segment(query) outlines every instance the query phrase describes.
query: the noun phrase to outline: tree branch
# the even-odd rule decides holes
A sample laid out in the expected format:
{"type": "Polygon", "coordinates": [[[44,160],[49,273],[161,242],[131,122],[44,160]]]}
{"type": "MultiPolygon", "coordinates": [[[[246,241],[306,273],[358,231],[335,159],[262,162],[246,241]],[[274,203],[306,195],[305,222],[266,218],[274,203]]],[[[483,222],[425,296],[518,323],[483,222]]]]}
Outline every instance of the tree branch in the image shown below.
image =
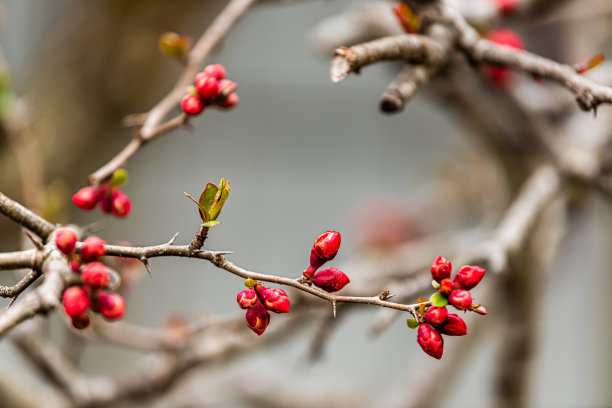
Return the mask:
{"type": "Polygon", "coordinates": [[[2,193],[0,191],[0,212],[15,222],[35,233],[45,241],[54,230],[55,226],[34,213],[20,204],[12,200],[2,193]]]}

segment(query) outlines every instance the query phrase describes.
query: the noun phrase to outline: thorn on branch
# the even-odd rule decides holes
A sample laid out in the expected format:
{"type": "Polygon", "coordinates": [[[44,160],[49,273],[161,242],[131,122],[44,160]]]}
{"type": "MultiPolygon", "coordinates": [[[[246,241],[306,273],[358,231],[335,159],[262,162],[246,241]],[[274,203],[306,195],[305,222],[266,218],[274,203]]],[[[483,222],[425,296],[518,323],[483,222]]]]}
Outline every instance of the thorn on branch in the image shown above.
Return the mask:
{"type": "Polygon", "coordinates": [[[146,269],[150,278],[152,278],[152,273],[149,262],[147,257],[143,256],[138,259],[142,262],[146,269]]]}
{"type": "Polygon", "coordinates": [[[44,247],[41,241],[36,237],[28,230],[24,228],[23,231],[24,234],[28,237],[35,247],[35,248],[39,250],[43,250],[45,248],[44,247]]]}
{"type": "Polygon", "coordinates": [[[333,317],[336,318],[337,312],[337,303],[335,299],[332,299],[331,301],[332,305],[332,309],[333,317]]]}
{"type": "Polygon", "coordinates": [[[166,244],[167,245],[173,245],[175,241],[179,234],[179,232],[176,232],[166,244]]]}

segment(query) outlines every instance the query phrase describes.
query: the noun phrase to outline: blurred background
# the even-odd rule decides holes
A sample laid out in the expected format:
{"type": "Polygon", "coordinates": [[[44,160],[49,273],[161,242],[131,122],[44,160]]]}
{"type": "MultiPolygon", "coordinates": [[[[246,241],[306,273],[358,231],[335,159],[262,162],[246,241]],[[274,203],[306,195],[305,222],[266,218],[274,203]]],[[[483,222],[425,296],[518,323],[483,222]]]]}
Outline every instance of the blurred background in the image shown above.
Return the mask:
{"type": "MultiPolygon", "coordinates": [[[[127,241],[142,245],[159,244],[179,232],[177,243],[187,244],[200,226],[196,207],[182,193],[199,194],[207,182],[217,183],[222,176],[231,182],[231,194],[220,218],[223,224],[211,230],[204,249],[236,251],[228,259],[249,270],[296,278],[307,265],[312,241],[326,229],[342,232],[342,249],[332,265],[344,270],[356,286],[365,283],[371,270],[360,268],[361,261],[375,264],[396,247],[430,235],[467,233],[465,241],[440,241],[435,254],[450,257],[495,225],[509,198],[497,166],[462,115],[423,91],[399,115],[386,116],[378,111],[378,98],[400,67],[392,63],[377,64],[335,86],[328,77],[330,55],[313,51],[313,33],[322,20],[351,8],[357,1],[303,1],[258,5],[239,21],[206,62],[225,64],[229,78],[239,83],[240,105],[232,111],[209,110],[191,121],[193,129],[171,131],[145,147],[128,163],[129,181],[124,190],[134,203],[132,213],[124,220],[76,210],[69,197],[86,183],[87,175],[105,163],[129,141],[133,131],[122,126],[123,116],[147,111],[169,91],[182,70],[181,64],[159,54],[156,41],[163,31],[174,31],[197,38],[226,3],[222,1],[137,1],[11,0],[2,2],[0,43],[9,68],[11,88],[27,103],[32,138],[21,144],[34,180],[20,170],[16,141],[6,134],[0,135],[0,191],[58,222],[85,224],[101,221],[99,236],[109,242],[127,241]],[[28,201],[27,186],[36,186],[28,201]]],[[[273,343],[193,369],[165,393],[150,400],[129,400],[116,406],[299,406],[301,399],[323,406],[377,406],[388,399],[398,406],[410,406],[410,396],[419,392],[418,379],[437,374],[435,391],[421,406],[444,407],[491,407],[503,321],[495,316],[508,312],[501,303],[492,301],[488,316],[466,316],[469,329],[474,324],[474,333],[447,340],[445,353],[454,349],[463,354],[447,376],[434,369],[440,362],[425,355],[416,344],[416,332],[406,328],[405,316],[399,316],[378,336],[369,332],[380,311],[368,306],[343,309],[316,362],[309,357],[320,318],[314,317],[273,343]]],[[[536,340],[528,396],[528,407],[612,407],[612,352],[610,251],[612,215],[608,203],[589,197],[578,206],[538,293],[536,340]]],[[[138,266],[127,292],[127,322],[150,327],[164,326],[170,317],[193,320],[205,314],[222,315],[238,314],[234,296],[243,288],[243,281],[205,262],[183,259],[158,258],[151,261],[152,279],[138,266]]],[[[610,37],[610,14],[532,23],[508,22],[522,31],[528,48],[568,63],[603,50],[610,37]]],[[[51,315],[48,335],[56,344],[79,344],[79,366],[90,375],[126,373],[150,353],[117,346],[92,336],[85,343],[67,329],[60,312],[51,315]]],[[[5,338],[1,343],[0,383],[16,394],[36,392],[43,407],[67,404],[5,338]]],[[[1,219],[1,250],[17,250],[19,228],[1,219]]],[[[274,315],[270,327],[288,317],[274,315]]],[[[386,287],[367,287],[370,295],[386,287]]],[[[12,276],[3,276],[2,285],[11,282],[12,276]]],[[[495,287],[495,277],[484,283],[495,287]]],[[[483,296],[483,287],[473,293],[483,296]]]]}

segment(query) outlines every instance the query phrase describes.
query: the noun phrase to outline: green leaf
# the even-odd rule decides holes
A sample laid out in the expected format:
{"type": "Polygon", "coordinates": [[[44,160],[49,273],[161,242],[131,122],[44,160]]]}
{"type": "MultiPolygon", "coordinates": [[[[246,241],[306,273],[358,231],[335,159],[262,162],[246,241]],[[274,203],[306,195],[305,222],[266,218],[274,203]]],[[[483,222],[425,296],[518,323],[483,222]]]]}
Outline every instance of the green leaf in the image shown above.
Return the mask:
{"type": "Polygon", "coordinates": [[[218,190],[217,186],[211,183],[208,183],[205,188],[202,192],[199,199],[199,204],[203,207],[209,212],[214,204],[214,200],[218,190]]]}
{"type": "Polygon", "coordinates": [[[448,299],[443,295],[439,292],[435,292],[430,298],[430,300],[433,306],[438,307],[445,307],[448,303],[448,299]]]}
{"type": "Polygon", "coordinates": [[[204,223],[210,221],[210,216],[207,210],[201,206],[199,202],[194,199],[191,195],[185,192],[184,194],[188,197],[198,206],[200,215],[204,223]]]}
{"type": "Polygon", "coordinates": [[[436,282],[438,281],[432,280],[431,284],[434,289],[439,289],[440,287],[440,283],[436,282]]]}
{"type": "Polygon", "coordinates": [[[209,221],[204,223],[203,226],[208,228],[216,226],[220,224],[222,222],[215,220],[211,220],[209,221]]]}
{"type": "Polygon", "coordinates": [[[407,324],[409,328],[414,329],[418,327],[419,326],[419,322],[414,318],[410,319],[411,318],[407,319],[407,324]]]}
{"type": "Polygon", "coordinates": [[[215,198],[215,202],[213,206],[210,210],[210,219],[215,220],[220,214],[221,210],[225,203],[229,195],[230,189],[230,184],[222,178],[220,183],[219,190],[215,198]]]}
{"type": "Polygon", "coordinates": [[[127,182],[128,176],[128,174],[126,170],[122,168],[120,168],[114,172],[111,178],[111,184],[114,186],[119,187],[123,185],[127,182]]]}

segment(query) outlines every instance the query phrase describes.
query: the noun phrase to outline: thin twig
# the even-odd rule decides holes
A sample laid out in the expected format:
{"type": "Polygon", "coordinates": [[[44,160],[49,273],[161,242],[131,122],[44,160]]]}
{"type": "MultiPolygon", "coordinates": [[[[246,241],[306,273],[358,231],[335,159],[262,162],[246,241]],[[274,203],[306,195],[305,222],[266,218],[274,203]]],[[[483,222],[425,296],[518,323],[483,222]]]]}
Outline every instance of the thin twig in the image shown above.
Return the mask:
{"type": "Polygon", "coordinates": [[[35,233],[45,241],[55,228],[55,226],[15,201],[12,200],[2,193],[0,191],[0,212],[15,222],[35,233]]]}

